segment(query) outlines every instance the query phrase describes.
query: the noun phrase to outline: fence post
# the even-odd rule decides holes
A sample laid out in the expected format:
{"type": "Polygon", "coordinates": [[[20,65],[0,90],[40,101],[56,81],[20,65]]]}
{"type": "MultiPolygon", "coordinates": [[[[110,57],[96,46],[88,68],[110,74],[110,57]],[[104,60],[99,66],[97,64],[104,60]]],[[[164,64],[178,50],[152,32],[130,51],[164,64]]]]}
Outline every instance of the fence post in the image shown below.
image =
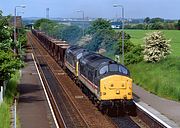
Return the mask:
{"type": "Polygon", "coordinates": [[[3,82],[3,98],[5,94],[8,81],[7,80],[3,82]]]}
{"type": "Polygon", "coordinates": [[[14,128],[16,128],[16,98],[15,96],[14,103],[14,128]]]}
{"type": "Polygon", "coordinates": [[[3,86],[0,85],[0,105],[3,101],[3,86]]]}

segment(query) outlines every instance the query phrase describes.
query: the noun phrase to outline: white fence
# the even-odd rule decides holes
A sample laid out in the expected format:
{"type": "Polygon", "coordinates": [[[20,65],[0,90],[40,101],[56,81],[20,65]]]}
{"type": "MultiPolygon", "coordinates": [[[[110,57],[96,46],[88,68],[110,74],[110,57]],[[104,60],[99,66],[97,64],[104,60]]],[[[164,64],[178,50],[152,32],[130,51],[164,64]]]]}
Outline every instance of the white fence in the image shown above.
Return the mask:
{"type": "Polygon", "coordinates": [[[3,86],[0,86],[0,105],[3,101],[3,86]]]}
{"type": "Polygon", "coordinates": [[[3,98],[5,94],[6,87],[7,83],[7,81],[6,81],[2,84],[4,85],[0,85],[0,105],[3,101],[3,98]]]}

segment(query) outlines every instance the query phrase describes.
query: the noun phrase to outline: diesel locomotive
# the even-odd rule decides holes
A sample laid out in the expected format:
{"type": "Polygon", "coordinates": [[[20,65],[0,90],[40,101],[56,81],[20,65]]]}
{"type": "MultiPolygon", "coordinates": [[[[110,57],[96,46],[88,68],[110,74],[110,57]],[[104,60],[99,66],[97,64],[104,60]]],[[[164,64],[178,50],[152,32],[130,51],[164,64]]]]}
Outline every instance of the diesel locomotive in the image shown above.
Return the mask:
{"type": "Polygon", "coordinates": [[[53,41],[50,37],[50,39],[43,33],[32,29],[32,33],[39,39],[49,52],[60,65],[65,68],[72,73],[76,81],[80,86],[83,91],[88,95],[93,102],[97,104],[100,109],[109,108],[121,108],[129,113],[134,113],[136,108],[135,109],[135,105],[133,101],[132,88],[132,79],[131,79],[129,70],[123,65],[118,63],[115,61],[100,54],[94,52],[88,51],[88,50],[78,46],[70,46],[67,44],[61,41],[53,41]]]}

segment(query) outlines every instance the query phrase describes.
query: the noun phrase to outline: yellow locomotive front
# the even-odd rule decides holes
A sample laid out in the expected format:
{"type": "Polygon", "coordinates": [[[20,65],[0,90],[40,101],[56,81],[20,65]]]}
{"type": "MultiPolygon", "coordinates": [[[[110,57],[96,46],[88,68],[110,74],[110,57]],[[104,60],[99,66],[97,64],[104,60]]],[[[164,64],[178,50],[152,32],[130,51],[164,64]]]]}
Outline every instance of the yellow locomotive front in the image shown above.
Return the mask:
{"type": "Polygon", "coordinates": [[[103,100],[131,100],[133,99],[132,94],[132,79],[126,76],[118,75],[111,75],[106,77],[105,77],[100,80],[100,99],[103,100]]]}
{"type": "Polygon", "coordinates": [[[136,107],[133,101],[132,90],[132,80],[130,77],[121,75],[110,75],[105,77],[100,80],[100,90],[99,88],[100,93],[99,97],[100,103],[100,109],[103,110],[109,110],[111,109],[116,110],[122,112],[126,112],[130,114],[131,115],[136,115],[136,107]]]}
{"type": "Polygon", "coordinates": [[[130,74],[128,70],[125,66],[115,63],[110,62],[108,65],[105,64],[99,68],[99,76],[100,74],[99,81],[99,96],[98,94],[99,105],[101,109],[108,108],[117,108],[122,111],[130,113],[134,113],[136,109],[133,101],[132,88],[132,79],[130,78],[130,74]],[[119,109],[120,108],[122,109],[119,109]]]}

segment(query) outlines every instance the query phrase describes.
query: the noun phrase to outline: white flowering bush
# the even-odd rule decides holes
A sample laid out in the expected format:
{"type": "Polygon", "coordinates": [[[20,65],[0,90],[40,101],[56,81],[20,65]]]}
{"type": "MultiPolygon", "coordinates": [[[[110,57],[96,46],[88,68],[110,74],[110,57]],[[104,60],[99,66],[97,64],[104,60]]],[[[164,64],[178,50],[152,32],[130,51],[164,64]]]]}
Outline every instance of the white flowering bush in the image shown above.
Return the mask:
{"type": "Polygon", "coordinates": [[[167,57],[171,52],[170,47],[171,47],[170,45],[170,41],[172,40],[167,40],[164,35],[161,31],[157,31],[150,34],[147,34],[147,35],[144,40],[144,51],[143,49],[144,60],[148,62],[154,62],[152,63],[158,62],[163,59],[167,57]]]}

